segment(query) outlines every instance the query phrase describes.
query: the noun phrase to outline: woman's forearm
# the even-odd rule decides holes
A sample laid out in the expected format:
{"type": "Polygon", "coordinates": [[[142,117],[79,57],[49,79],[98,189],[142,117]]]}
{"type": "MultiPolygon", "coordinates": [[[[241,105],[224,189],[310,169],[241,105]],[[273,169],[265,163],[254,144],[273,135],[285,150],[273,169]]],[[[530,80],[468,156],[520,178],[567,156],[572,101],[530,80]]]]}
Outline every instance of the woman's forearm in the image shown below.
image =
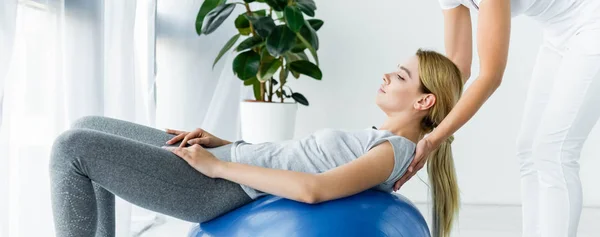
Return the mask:
{"type": "Polygon", "coordinates": [[[482,76],[480,75],[463,94],[461,98],[453,109],[427,138],[430,141],[437,146],[454,133],[473,117],[473,116],[500,85],[501,78],[489,76],[482,76]]]}
{"type": "Polygon", "coordinates": [[[308,173],[266,168],[232,162],[223,162],[221,166],[218,170],[216,176],[230,181],[248,186],[261,191],[301,202],[310,203],[315,203],[315,197],[314,192],[316,184],[316,175],[308,173]]]}

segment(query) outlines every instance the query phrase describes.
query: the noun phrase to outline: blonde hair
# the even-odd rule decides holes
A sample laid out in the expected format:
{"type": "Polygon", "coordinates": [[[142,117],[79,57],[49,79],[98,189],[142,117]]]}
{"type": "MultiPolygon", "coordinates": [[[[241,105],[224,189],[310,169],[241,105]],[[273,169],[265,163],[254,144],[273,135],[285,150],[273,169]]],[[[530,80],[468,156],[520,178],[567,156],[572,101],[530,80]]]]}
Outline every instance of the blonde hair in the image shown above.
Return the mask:
{"type": "MultiPolygon", "coordinates": [[[[428,115],[422,120],[421,127],[424,135],[430,132],[447,116],[459,99],[462,93],[463,85],[461,77],[461,73],[457,66],[448,58],[436,52],[418,49],[417,54],[419,62],[419,71],[421,84],[421,88],[424,93],[430,93],[434,95],[436,99],[435,104],[431,107],[428,115]]],[[[455,216],[457,216],[459,207],[459,199],[458,188],[455,169],[453,161],[451,145],[454,138],[452,135],[427,157],[427,168],[431,185],[433,204],[432,237],[446,237],[450,236],[455,216]]]]}

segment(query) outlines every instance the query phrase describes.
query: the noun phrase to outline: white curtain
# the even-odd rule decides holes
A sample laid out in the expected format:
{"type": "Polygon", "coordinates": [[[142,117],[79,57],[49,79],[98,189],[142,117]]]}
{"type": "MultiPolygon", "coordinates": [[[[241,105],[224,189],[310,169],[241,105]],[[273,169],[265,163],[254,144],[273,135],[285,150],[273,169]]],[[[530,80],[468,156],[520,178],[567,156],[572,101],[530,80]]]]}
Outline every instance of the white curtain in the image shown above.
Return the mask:
{"type": "MultiPolygon", "coordinates": [[[[0,9],[0,236],[53,236],[53,223],[49,196],[48,167],[49,151],[55,137],[63,131],[77,118],[88,115],[103,115],[160,128],[175,128],[189,130],[202,127],[225,139],[234,140],[239,138],[239,100],[252,95],[233,74],[231,68],[232,55],[228,54],[212,70],[212,61],[224,43],[236,33],[232,21],[236,17],[230,17],[219,30],[208,36],[197,37],[194,28],[194,21],[202,0],[180,1],[132,0],[107,0],[99,1],[77,0],[3,0],[0,9]]],[[[128,236],[131,205],[117,199],[117,236],[128,236]]]]}
{"type": "Polygon", "coordinates": [[[226,42],[237,33],[233,21],[237,15],[244,11],[243,7],[237,7],[234,12],[216,31],[209,35],[198,36],[195,31],[194,24],[198,10],[204,0],[191,0],[189,1],[159,1],[157,7],[156,49],[157,71],[157,127],[169,127],[190,130],[196,128],[202,128],[220,137],[231,140],[239,139],[239,101],[252,95],[248,87],[244,87],[242,82],[233,75],[232,67],[233,53],[227,53],[213,69],[213,60],[226,42]]]}
{"type": "MultiPolygon", "coordinates": [[[[102,1],[70,0],[3,0],[0,6],[0,96],[2,103],[0,135],[0,230],[0,236],[53,236],[54,231],[50,205],[48,171],[49,151],[55,137],[68,128],[69,124],[77,118],[88,115],[101,115],[153,126],[155,121],[154,74],[154,28],[155,0],[106,0],[102,1]]],[[[131,206],[118,199],[117,210],[126,210],[125,215],[117,216],[117,221],[121,219],[130,220],[126,213],[131,206]]],[[[127,236],[129,230],[117,227],[118,236],[127,236]]]]}
{"type": "MultiPolygon", "coordinates": [[[[0,6],[0,132],[3,124],[3,107],[5,82],[10,59],[12,54],[16,21],[16,9],[17,4],[16,0],[4,0],[0,6]]],[[[4,145],[6,140],[4,137],[0,137],[0,213],[8,213],[9,209],[9,199],[8,195],[9,183],[8,177],[9,171],[9,163],[7,158],[8,152],[4,145]]],[[[8,232],[9,216],[5,214],[0,214],[0,237],[8,236],[8,232]]]]}

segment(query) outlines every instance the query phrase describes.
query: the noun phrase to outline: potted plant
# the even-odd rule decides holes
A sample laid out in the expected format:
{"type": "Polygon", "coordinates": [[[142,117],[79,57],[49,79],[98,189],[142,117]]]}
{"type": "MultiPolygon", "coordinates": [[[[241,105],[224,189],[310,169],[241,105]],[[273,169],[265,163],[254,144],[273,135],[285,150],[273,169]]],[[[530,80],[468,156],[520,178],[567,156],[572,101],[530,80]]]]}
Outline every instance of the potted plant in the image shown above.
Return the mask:
{"type": "Polygon", "coordinates": [[[235,75],[242,80],[244,85],[253,87],[255,100],[242,101],[240,105],[242,133],[242,140],[253,143],[291,139],[294,133],[297,103],[308,106],[309,102],[301,93],[295,92],[286,84],[290,74],[297,79],[302,74],[317,80],[322,78],[317,51],[319,47],[317,32],[323,24],[323,20],[307,18],[315,16],[316,6],[314,0],[241,0],[237,2],[227,2],[227,0],[205,0],[201,6],[195,24],[197,35],[213,33],[228,18],[237,6],[243,7],[246,11],[236,17],[234,23],[238,33],[227,41],[214,60],[213,67],[223,55],[232,49],[236,54],[232,64],[232,68],[235,75]],[[251,2],[256,2],[266,9],[252,10],[250,6],[251,2]],[[306,53],[307,49],[315,63],[311,62],[306,53]],[[291,103],[284,100],[291,99],[296,102],[291,103]]]}

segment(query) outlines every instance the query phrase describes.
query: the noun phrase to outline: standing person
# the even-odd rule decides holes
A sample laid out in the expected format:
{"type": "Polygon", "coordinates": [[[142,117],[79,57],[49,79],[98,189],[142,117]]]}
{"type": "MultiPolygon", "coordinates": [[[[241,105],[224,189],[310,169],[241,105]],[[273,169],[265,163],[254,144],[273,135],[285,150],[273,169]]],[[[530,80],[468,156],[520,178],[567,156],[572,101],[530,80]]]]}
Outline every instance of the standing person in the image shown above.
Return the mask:
{"type": "Polygon", "coordinates": [[[543,28],[543,41],[539,49],[525,105],[525,110],[517,143],[517,154],[520,164],[523,211],[523,236],[563,237],[576,235],[582,204],[582,195],[578,162],[583,144],[600,115],[598,107],[600,100],[600,0],[439,0],[444,16],[445,42],[446,54],[460,69],[465,81],[469,78],[472,58],[472,32],[470,11],[478,11],[477,48],[480,59],[480,73],[453,110],[428,136],[419,141],[414,159],[408,171],[395,185],[396,190],[422,168],[430,153],[468,121],[500,85],[507,61],[510,33],[511,17],[524,14],[539,22],[543,28]]]}

